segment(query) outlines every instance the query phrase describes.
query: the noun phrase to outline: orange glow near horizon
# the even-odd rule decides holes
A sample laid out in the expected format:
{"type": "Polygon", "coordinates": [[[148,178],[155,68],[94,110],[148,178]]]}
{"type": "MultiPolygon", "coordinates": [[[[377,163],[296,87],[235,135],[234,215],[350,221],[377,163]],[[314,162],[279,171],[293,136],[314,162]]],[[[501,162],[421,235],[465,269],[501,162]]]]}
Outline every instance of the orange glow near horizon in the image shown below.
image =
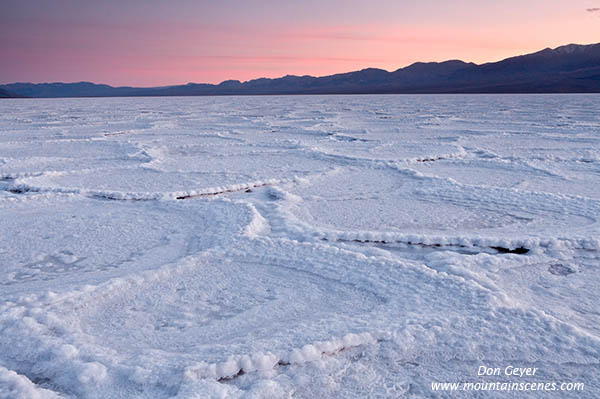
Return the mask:
{"type": "Polygon", "coordinates": [[[600,37],[600,12],[586,11],[600,5],[600,1],[532,1],[524,5],[520,2],[509,0],[502,4],[484,5],[468,0],[448,4],[438,0],[424,0],[420,6],[389,0],[374,1],[368,4],[354,0],[306,1],[302,4],[257,0],[249,0],[241,9],[231,0],[218,3],[180,0],[168,8],[161,2],[133,0],[124,6],[115,0],[109,0],[100,4],[82,4],[72,0],[22,2],[7,0],[6,11],[0,18],[0,43],[3,55],[0,65],[0,83],[16,82],[89,81],[114,85],[150,86],[196,83],[218,83],[226,79],[248,80],[261,77],[279,77],[287,74],[320,76],[372,67],[393,71],[417,61],[442,61],[456,58],[468,62],[483,63],[571,43],[587,44],[597,42],[600,37]]]}

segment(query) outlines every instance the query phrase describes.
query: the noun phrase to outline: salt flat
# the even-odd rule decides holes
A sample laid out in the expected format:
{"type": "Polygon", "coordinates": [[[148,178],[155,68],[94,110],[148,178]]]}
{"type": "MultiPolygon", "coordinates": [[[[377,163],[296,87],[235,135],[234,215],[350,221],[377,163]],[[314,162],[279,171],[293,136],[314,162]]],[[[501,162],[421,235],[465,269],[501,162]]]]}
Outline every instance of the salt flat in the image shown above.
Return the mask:
{"type": "Polygon", "coordinates": [[[596,398],[600,396],[600,223],[600,95],[418,95],[412,96],[302,96],[0,100],[0,398],[348,398],[517,397],[596,398]],[[584,390],[456,392],[433,390],[432,382],[584,383],[584,390]],[[535,376],[477,376],[481,366],[537,368],[535,376]]]}

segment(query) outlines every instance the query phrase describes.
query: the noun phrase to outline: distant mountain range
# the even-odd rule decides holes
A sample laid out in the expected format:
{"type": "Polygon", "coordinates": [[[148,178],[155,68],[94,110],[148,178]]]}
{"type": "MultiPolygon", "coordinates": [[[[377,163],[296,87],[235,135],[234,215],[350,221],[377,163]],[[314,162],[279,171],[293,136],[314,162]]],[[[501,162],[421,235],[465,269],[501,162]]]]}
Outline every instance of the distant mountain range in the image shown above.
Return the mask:
{"type": "Polygon", "coordinates": [[[17,94],[4,89],[0,88],[0,98],[15,98],[24,97],[17,94]]]}
{"type": "Polygon", "coordinates": [[[229,80],[216,85],[189,83],[185,85],[145,88],[111,86],[86,82],[72,83],[16,83],[0,85],[0,97],[97,97],[120,96],[176,96],[299,94],[366,94],[421,93],[587,93],[600,92],[600,43],[588,45],[571,44],[553,49],[548,48],[535,53],[508,58],[502,61],[478,65],[457,60],[424,63],[419,62],[392,72],[373,68],[321,77],[303,76],[287,76],[274,79],[262,78],[244,82],[229,80]]]}

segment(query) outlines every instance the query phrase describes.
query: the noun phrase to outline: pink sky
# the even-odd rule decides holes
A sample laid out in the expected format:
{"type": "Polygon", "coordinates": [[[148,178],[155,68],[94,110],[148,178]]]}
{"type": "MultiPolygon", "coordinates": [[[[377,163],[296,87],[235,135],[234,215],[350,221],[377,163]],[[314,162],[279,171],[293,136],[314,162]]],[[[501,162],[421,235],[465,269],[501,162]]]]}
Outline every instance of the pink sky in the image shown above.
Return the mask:
{"type": "Polygon", "coordinates": [[[370,67],[394,70],[417,61],[439,61],[454,59],[482,63],[570,43],[588,44],[600,41],[600,11],[587,11],[600,7],[600,0],[459,1],[422,0],[418,3],[396,0],[303,0],[244,0],[171,0],[108,0],[95,2],[76,0],[3,0],[0,18],[0,82],[90,81],[115,85],[153,86],[196,82],[216,83],[228,79],[246,80],[261,77],[277,77],[289,74],[318,76],[370,67]]]}

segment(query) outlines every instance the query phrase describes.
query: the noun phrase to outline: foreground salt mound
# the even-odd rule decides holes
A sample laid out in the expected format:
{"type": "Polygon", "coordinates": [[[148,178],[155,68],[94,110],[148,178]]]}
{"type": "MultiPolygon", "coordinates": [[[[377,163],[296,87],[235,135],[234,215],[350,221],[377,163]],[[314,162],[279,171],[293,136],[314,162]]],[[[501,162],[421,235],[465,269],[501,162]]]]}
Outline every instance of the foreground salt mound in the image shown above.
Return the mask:
{"type": "MultiPolygon", "coordinates": [[[[383,344],[393,357],[421,365],[421,372],[432,378],[456,375],[434,368],[439,361],[459,361],[466,367],[479,357],[495,363],[514,362],[539,365],[541,369],[552,370],[554,362],[592,364],[600,354],[600,343],[597,338],[525,303],[516,304],[497,287],[411,262],[360,254],[328,246],[262,238],[238,239],[235,250],[214,249],[159,269],[66,293],[30,297],[4,306],[0,311],[0,321],[4,337],[2,348],[7,366],[34,379],[51,379],[63,392],[72,391],[84,397],[118,397],[118,392],[127,392],[128,398],[178,392],[183,387],[224,380],[243,374],[253,387],[262,378],[271,378],[279,386],[276,376],[298,365],[321,362],[343,350],[362,347],[369,352],[383,344]]],[[[289,384],[281,383],[282,392],[289,392],[289,384]]],[[[563,370],[558,374],[565,378],[574,376],[563,370]]]]}
{"type": "Polygon", "coordinates": [[[0,398],[25,399],[58,399],[63,396],[49,390],[38,387],[25,377],[5,368],[0,366],[0,398]]]}

